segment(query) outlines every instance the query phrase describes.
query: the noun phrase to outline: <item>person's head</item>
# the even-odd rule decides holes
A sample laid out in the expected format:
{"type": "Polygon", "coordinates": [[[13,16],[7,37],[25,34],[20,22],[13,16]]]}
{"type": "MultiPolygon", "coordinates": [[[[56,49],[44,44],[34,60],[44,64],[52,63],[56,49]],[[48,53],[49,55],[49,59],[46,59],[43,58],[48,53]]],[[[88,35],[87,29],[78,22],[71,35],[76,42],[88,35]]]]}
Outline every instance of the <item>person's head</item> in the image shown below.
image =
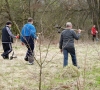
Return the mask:
{"type": "Polygon", "coordinates": [[[7,26],[11,27],[12,23],[11,21],[7,21],[6,24],[7,26]]]}
{"type": "Polygon", "coordinates": [[[72,27],[72,23],[71,22],[67,22],[66,24],[66,28],[67,28],[71,29],[72,27]]]}
{"type": "Polygon", "coordinates": [[[96,27],[96,25],[93,25],[93,27],[96,27]]]}
{"type": "Polygon", "coordinates": [[[28,19],[28,23],[34,24],[33,23],[33,18],[29,17],[28,19]]]}

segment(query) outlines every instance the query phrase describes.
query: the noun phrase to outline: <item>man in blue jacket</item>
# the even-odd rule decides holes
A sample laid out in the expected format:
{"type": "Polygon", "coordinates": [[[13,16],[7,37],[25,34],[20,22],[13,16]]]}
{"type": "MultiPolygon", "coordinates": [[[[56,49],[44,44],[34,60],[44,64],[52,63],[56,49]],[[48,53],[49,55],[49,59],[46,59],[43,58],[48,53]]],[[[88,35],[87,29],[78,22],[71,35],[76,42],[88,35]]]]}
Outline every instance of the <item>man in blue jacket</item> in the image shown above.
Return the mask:
{"type": "Polygon", "coordinates": [[[78,40],[80,37],[81,30],[79,28],[78,33],[77,35],[73,29],[72,31],[72,23],[71,22],[67,22],[66,25],[66,29],[62,31],[59,44],[59,47],[61,51],[62,53],[63,51],[64,59],[63,65],[64,67],[68,65],[68,54],[69,52],[72,58],[72,62],[74,66],[77,66],[77,61],[75,51],[74,43],[74,39],[78,40]]]}
{"type": "Polygon", "coordinates": [[[23,42],[26,46],[28,50],[27,51],[26,55],[24,59],[26,60],[24,61],[29,61],[29,64],[33,64],[34,59],[33,58],[34,44],[34,39],[37,40],[36,31],[35,26],[31,24],[33,24],[33,19],[32,18],[28,18],[28,23],[25,24],[22,29],[21,34],[21,38],[22,44],[23,42]]]}

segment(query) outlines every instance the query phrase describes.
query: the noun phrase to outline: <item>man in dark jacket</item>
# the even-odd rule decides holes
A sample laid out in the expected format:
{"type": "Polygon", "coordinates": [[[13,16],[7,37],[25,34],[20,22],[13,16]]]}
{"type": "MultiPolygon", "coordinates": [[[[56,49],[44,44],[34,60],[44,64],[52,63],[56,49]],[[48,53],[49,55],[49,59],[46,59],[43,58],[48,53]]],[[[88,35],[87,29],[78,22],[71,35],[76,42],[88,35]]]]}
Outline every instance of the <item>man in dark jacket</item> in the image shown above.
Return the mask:
{"type": "Polygon", "coordinates": [[[24,59],[26,60],[24,61],[29,61],[29,64],[32,65],[34,60],[33,58],[34,44],[34,40],[37,40],[36,31],[35,26],[31,24],[33,24],[33,19],[32,18],[28,18],[28,23],[26,23],[23,27],[21,31],[21,40],[26,46],[28,50],[27,51],[26,55],[24,59]]]}
{"type": "Polygon", "coordinates": [[[2,29],[2,44],[4,52],[0,55],[5,59],[9,59],[9,54],[12,50],[13,37],[14,38],[18,38],[18,36],[14,36],[12,33],[10,28],[11,28],[12,23],[9,21],[5,24],[7,25],[2,29]]]}
{"type": "Polygon", "coordinates": [[[68,54],[69,52],[72,58],[72,62],[74,66],[77,66],[77,61],[75,52],[74,43],[74,39],[78,40],[80,36],[81,31],[79,28],[78,33],[77,35],[73,29],[72,31],[72,23],[71,22],[67,22],[66,25],[66,29],[62,31],[59,44],[59,49],[60,47],[61,52],[63,52],[64,58],[63,65],[64,67],[68,65],[68,54]]]}

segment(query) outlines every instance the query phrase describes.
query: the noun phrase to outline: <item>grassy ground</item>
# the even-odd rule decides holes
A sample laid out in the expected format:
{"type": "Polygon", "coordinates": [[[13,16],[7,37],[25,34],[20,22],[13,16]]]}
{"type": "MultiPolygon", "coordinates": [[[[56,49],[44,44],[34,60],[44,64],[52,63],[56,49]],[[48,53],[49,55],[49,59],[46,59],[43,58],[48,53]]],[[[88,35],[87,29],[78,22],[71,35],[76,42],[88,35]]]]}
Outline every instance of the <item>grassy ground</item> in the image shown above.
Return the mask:
{"type": "MultiPolygon", "coordinates": [[[[78,43],[75,44],[77,57],[78,61],[78,65],[80,66],[80,69],[78,69],[72,65],[70,55],[69,58],[69,64],[67,67],[63,68],[63,55],[59,52],[58,45],[51,45],[47,51],[47,46],[43,45],[41,47],[41,54],[40,51],[38,49],[38,45],[35,51],[36,57],[36,58],[40,64],[40,53],[42,62],[44,60],[46,61],[43,63],[42,78],[42,90],[100,90],[100,43],[95,43],[91,42],[85,43],[81,42],[81,43],[82,44],[78,43]],[[47,53],[47,58],[46,56],[47,53]],[[48,51],[48,53],[46,52],[48,51]]],[[[18,46],[13,45],[15,53],[17,56],[17,58],[15,58],[12,60],[4,60],[0,55],[0,90],[40,90],[38,89],[39,81],[39,70],[40,70],[39,66],[35,60],[34,65],[28,65],[26,61],[23,59],[25,55],[26,50],[25,46],[22,46],[19,42],[18,46]]],[[[0,52],[3,52],[1,45],[0,47],[0,52]]]]}

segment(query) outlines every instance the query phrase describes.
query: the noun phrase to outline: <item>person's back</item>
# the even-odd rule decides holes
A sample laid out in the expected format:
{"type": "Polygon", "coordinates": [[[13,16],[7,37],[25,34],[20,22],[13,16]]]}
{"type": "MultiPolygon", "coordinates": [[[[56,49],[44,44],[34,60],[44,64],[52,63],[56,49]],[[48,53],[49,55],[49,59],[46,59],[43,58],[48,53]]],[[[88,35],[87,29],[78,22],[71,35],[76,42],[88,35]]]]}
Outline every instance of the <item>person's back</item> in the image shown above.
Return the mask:
{"type": "MultiPolygon", "coordinates": [[[[37,35],[36,37],[36,30],[34,26],[35,25],[31,25],[33,24],[29,22],[23,26],[21,33],[21,41],[24,42],[25,42],[25,41],[27,38],[32,39],[36,39],[37,35]],[[25,38],[26,38],[26,39],[25,40],[25,38]]],[[[30,41],[32,41],[31,39],[30,41]]]]}
{"type": "Polygon", "coordinates": [[[30,36],[30,33],[32,25],[33,24],[27,23],[23,26],[22,30],[22,34],[25,36],[30,36]]]}
{"type": "Polygon", "coordinates": [[[22,33],[21,31],[22,36],[30,36],[30,28],[28,23],[24,25],[22,29],[22,33]]]}
{"type": "Polygon", "coordinates": [[[10,36],[7,30],[7,28],[8,28],[10,27],[6,26],[2,29],[2,43],[12,43],[13,41],[12,37],[10,36]]]}
{"type": "Polygon", "coordinates": [[[94,35],[96,35],[96,31],[97,31],[94,25],[91,29],[91,33],[94,35]]]}
{"type": "MultiPolygon", "coordinates": [[[[76,35],[75,31],[71,29],[67,29],[63,31],[62,30],[60,43],[64,43],[62,44],[63,48],[73,48],[74,46],[74,39],[78,40],[80,35],[81,34],[76,35]]],[[[60,47],[61,47],[61,46],[60,45],[60,47]]]]}

